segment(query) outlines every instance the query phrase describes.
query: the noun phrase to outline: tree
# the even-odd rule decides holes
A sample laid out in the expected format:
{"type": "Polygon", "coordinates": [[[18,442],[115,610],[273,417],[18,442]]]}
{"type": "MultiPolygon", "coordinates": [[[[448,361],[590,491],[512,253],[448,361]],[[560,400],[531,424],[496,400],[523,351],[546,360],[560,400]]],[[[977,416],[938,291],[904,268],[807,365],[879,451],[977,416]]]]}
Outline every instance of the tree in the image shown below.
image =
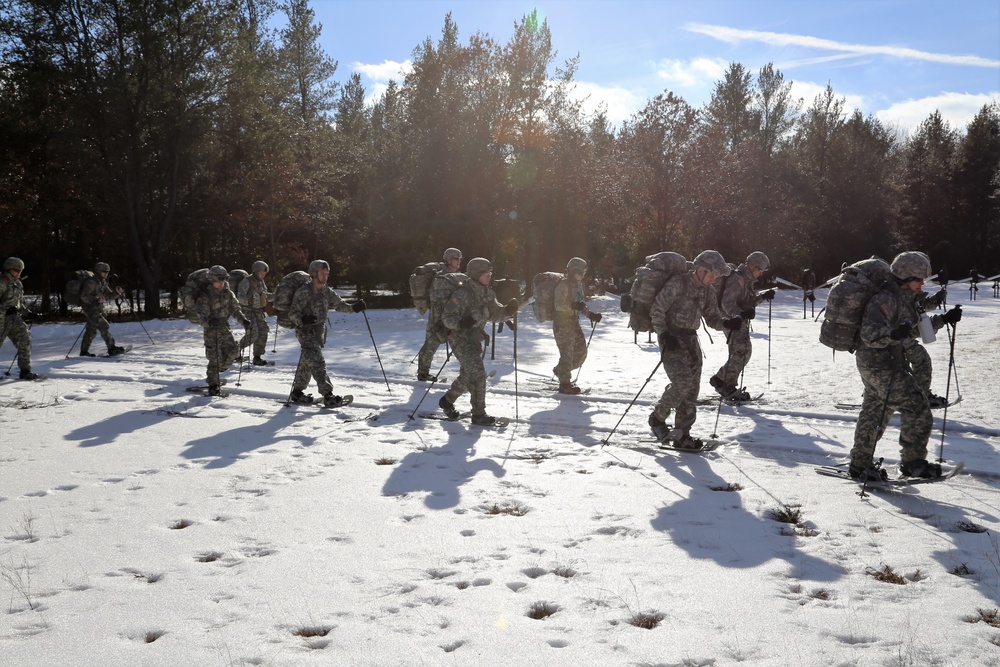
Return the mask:
{"type": "Polygon", "coordinates": [[[955,266],[959,266],[962,260],[974,262],[972,268],[993,272],[1000,270],[1000,262],[996,259],[1000,253],[1000,105],[995,102],[984,106],[969,124],[958,148],[955,180],[958,188],[958,224],[952,246],[954,250],[944,260],[955,266]]]}

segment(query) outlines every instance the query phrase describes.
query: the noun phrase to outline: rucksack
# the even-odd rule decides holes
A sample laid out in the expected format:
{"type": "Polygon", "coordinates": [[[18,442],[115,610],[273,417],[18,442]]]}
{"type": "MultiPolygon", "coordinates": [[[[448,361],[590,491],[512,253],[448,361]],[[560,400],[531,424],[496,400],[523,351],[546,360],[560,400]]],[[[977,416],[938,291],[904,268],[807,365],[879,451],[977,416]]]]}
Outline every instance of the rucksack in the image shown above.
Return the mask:
{"type": "Polygon", "coordinates": [[[309,273],[302,271],[296,271],[285,275],[281,280],[275,290],[272,303],[277,319],[277,323],[284,328],[294,329],[295,327],[288,315],[295,292],[302,286],[310,282],[312,278],[309,273]]]}
{"type": "Polygon", "coordinates": [[[537,320],[542,323],[553,320],[555,315],[555,307],[554,300],[556,287],[564,278],[564,274],[553,272],[544,272],[535,275],[532,281],[532,293],[534,297],[532,304],[532,309],[537,320]]]}
{"type": "Polygon", "coordinates": [[[414,306],[422,316],[430,307],[430,296],[433,282],[435,277],[443,272],[446,264],[439,262],[433,262],[416,267],[409,277],[409,287],[414,306]]]}
{"type": "Polygon", "coordinates": [[[188,320],[194,324],[201,324],[200,318],[196,310],[196,303],[198,298],[210,287],[211,283],[208,273],[209,268],[203,268],[193,272],[188,276],[184,285],[180,290],[180,295],[185,314],[188,320]]]}
{"type": "Polygon", "coordinates": [[[73,277],[66,283],[63,296],[67,304],[73,306],[81,306],[80,297],[83,285],[89,279],[94,277],[94,272],[87,270],[78,270],[73,273],[73,277]]]}
{"type": "Polygon", "coordinates": [[[629,294],[622,296],[621,310],[630,314],[629,327],[638,332],[652,332],[653,328],[650,313],[653,302],[665,283],[670,277],[687,272],[691,264],[680,254],[666,251],[645,257],[646,264],[636,269],[629,294]]]}
{"type": "Polygon", "coordinates": [[[237,293],[241,282],[250,275],[247,271],[240,269],[235,269],[229,273],[228,281],[230,290],[235,294],[237,293]]]}
{"type": "Polygon", "coordinates": [[[729,274],[718,278],[713,284],[717,297],[717,302],[721,310],[724,293],[730,277],[738,270],[737,266],[731,263],[727,263],[730,269],[729,274]]]}
{"type": "Polygon", "coordinates": [[[846,351],[852,353],[857,349],[860,341],[860,328],[870,298],[893,283],[889,264],[880,258],[873,257],[847,267],[830,289],[819,338],[820,342],[836,351],[846,351]]]}

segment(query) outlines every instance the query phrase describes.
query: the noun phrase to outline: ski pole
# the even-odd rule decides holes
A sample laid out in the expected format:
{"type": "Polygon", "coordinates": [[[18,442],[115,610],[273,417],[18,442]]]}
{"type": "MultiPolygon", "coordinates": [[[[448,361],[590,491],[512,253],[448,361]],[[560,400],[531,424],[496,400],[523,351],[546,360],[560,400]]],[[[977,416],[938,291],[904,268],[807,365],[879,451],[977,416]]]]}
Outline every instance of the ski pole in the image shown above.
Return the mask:
{"type": "Polygon", "coordinates": [[[450,347],[446,346],[446,358],[439,369],[438,373],[434,376],[414,410],[408,416],[408,420],[413,420],[415,414],[433,386],[437,381],[438,378],[443,371],[445,366],[449,361],[452,354],[450,347]]]}
{"type": "MultiPolygon", "coordinates": [[[[238,363],[239,361],[238,375],[236,383],[237,387],[241,386],[241,381],[243,366],[243,357],[244,359],[243,351],[247,346],[240,347],[238,343],[238,363]]],[[[249,329],[246,329],[244,335],[243,341],[240,342],[245,342],[248,337],[248,333],[249,329]]]]}
{"type": "Polygon", "coordinates": [[[11,372],[11,370],[19,355],[19,351],[16,351],[16,352],[7,370],[5,371],[4,376],[9,376],[11,372]]]}
{"type": "Polygon", "coordinates": [[[76,346],[77,343],[85,330],[87,325],[85,324],[83,329],[81,329],[78,335],[74,340],[70,348],[66,354],[65,359],[68,359],[72,351],[76,346]]]}
{"type": "Polygon", "coordinates": [[[767,375],[767,384],[771,385],[771,346],[772,334],[771,336],[772,328],[772,301],[770,298],[768,301],[768,352],[767,375]]]}
{"type": "Polygon", "coordinates": [[[614,434],[628,412],[638,399],[642,392],[663,363],[661,358],[652,372],[630,403],[621,417],[609,434],[608,437],[602,440],[602,447],[608,445],[612,435],[614,434]]]}
{"type": "Polygon", "coordinates": [[[518,329],[518,311],[515,310],[513,322],[514,323],[513,340],[513,355],[514,367],[515,389],[515,420],[519,419],[519,408],[518,375],[518,362],[517,351],[518,329]]]}
{"type": "MultiPolygon", "coordinates": [[[[592,329],[587,341],[585,348],[585,353],[589,351],[589,346],[594,334],[596,327],[597,323],[592,321],[591,324],[592,329]]],[[[576,376],[573,381],[575,385],[578,380],[583,363],[581,365],[577,370],[576,376]]],[[[586,359],[585,356],[584,363],[586,359]]]]}
{"type": "Polygon", "coordinates": [[[278,332],[279,327],[276,321],[274,338],[272,348],[272,354],[276,353],[276,343],[278,332]]]}
{"type": "Polygon", "coordinates": [[[143,330],[146,334],[152,344],[155,345],[155,341],[152,338],[148,331],[144,326],[136,311],[133,308],[132,312],[133,316],[143,330]]]}
{"type": "Polygon", "coordinates": [[[391,394],[391,389],[383,366],[380,357],[370,324],[365,310],[361,310],[363,315],[372,341],[376,356],[386,384],[388,393],[391,394]]]}
{"type": "MultiPolygon", "coordinates": [[[[940,462],[944,462],[943,451],[946,430],[948,406],[950,402],[950,387],[951,383],[952,369],[954,362],[955,330],[954,332],[955,325],[948,325],[949,347],[949,369],[946,387],[945,405],[942,418],[941,437],[938,460],[940,462]]],[[[957,372],[956,374],[956,388],[958,391],[957,372]]]]}

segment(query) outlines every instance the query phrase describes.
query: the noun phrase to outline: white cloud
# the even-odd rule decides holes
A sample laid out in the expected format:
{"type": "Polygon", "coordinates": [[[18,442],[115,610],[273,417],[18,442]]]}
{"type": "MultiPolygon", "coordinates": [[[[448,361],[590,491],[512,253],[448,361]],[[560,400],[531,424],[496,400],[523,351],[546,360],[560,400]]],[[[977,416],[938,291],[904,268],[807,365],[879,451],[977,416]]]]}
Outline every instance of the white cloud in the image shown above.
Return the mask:
{"type": "Polygon", "coordinates": [[[874,116],[884,123],[896,125],[911,132],[937,109],[953,130],[964,131],[967,125],[984,106],[1000,100],[1000,91],[988,94],[944,93],[936,96],[896,103],[887,108],[875,112],[874,116]]]}
{"type": "Polygon", "coordinates": [[[408,60],[401,62],[386,60],[379,64],[373,64],[354,62],[351,66],[353,70],[360,73],[369,79],[376,82],[385,83],[394,79],[398,81],[402,79],[406,74],[412,71],[412,61],[408,60]]]}
{"type": "Polygon", "coordinates": [[[730,64],[722,58],[697,58],[690,60],[664,59],[657,64],[657,76],[668,84],[682,89],[687,88],[700,88],[711,86],[723,78],[730,64]]]}
{"type": "MultiPolygon", "coordinates": [[[[817,84],[813,82],[792,80],[791,85],[791,97],[802,100],[801,111],[811,107],[818,96],[825,95],[826,84],[817,84]]],[[[862,95],[840,94],[835,88],[833,92],[835,99],[844,99],[844,116],[850,116],[855,109],[860,109],[864,115],[867,105],[866,100],[862,95]]]]}
{"type": "Polygon", "coordinates": [[[647,101],[644,96],[628,90],[619,86],[608,86],[587,82],[575,81],[571,95],[576,99],[581,101],[583,109],[588,115],[593,114],[603,105],[609,123],[618,127],[640,109],[647,101]]]}

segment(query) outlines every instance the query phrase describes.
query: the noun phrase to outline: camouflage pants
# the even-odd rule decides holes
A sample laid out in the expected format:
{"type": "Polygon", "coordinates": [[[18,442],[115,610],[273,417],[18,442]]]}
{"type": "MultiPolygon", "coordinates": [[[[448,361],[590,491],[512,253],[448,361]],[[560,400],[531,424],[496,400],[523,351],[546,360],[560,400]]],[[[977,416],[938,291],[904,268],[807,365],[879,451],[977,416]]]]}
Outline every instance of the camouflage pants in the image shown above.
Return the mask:
{"type": "Polygon", "coordinates": [[[445,395],[446,399],[453,403],[465,393],[469,393],[473,417],[486,414],[486,374],[483,362],[483,346],[482,329],[475,327],[470,329],[452,332],[449,338],[453,353],[460,363],[460,372],[445,395]]]}
{"type": "Polygon", "coordinates": [[[865,468],[871,463],[877,443],[884,433],[891,417],[897,411],[900,415],[900,462],[905,463],[926,459],[928,442],[932,428],[932,416],[926,395],[915,377],[903,370],[877,369],[857,363],[864,386],[863,400],[855,431],[853,447],[851,451],[851,466],[865,468]]]}
{"type": "Polygon", "coordinates": [[[90,307],[84,307],[83,312],[86,318],[86,323],[81,342],[80,354],[89,352],[90,346],[99,331],[109,350],[115,346],[115,342],[110,333],[110,328],[108,320],[104,316],[103,305],[97,305],[90,307]]]}
{"type": "Polygon", "coordinates": [[[696,420],[698,395],[700,388],[700,378],[702,370],[702,354],[696,336],[684,337],[685,343],[677,350],[662,350],[661,357],[664,369],[670,381],[656,405],[653,412],[659,418],[664,421],[668,420],[672,410],[676,410],[675,428],[687,434],[696,420]]]}
{"type": "Polygon", "coordinates": [[[739,329],[728,332],[729,336],[727,341],[728,353],[727,362],[716,372],[716,377],[722,380],[723,386],[727,387],[736,386],[744,369],[752,356],[752,347],[748,322],[743,322],[739,329]]]}
{"type": "Polygon", "coordinates": [[[20,372],[29,372],[31,368],[31,337],[30,332],[20,315],[16,313],[8,316],[0,315],[0,347],[7,337],[11,340],[16,350],[17,361],[20,372]]]}
{"type": "Polygon", "coordinates": [[[241,342],[241,349],[253,344],[253,355],[259,357],[266,353],[266,347],[269,331],[265,313],[263,309],[253,308],[246,308],[245,312],[250,320],[251,324],[247,334],[241,342]]]}
{"type": "Polygon", "coordinates": [[[229,326],[225,325],[207,325],[204,330],[204,341],[207,360],[207,385],[220,385],[220,373],[226,370],[232,365],[239,355],[238,345],[229,326]]]}
{"type": "Polygon", "coordinates": [[[553,323],[553,333],[560,356],[558,364],[552,369],[561,384],[566,385],[572,383],[572,371],[582,366],[587,356],[587,347],[585,337],[578,321],[574,320],[564,322],[557,318],[553,323]]]}
{"type": "Polygon", "coordinates": [[[425,341],[418,354],[418,367],[417,371],[418,375],[429,375],[434,356],[439,348],[445,341],[442,340],[438,333],[441,327],[436,319],[429,316],[425,337],[425,341]]]}
{"type": "Polygon", "coordinates": [[[292,387],[292,391],[304,391],[312,378],[316,381],[318,391],[323,397],[333,393],[333,387],[328,375],[327,366],[322,351],[324,340],[324,330],[321,325],[302,326],[296,329],[296,336],[299,342],[301,350],[292,387]]]}
{"type": "Polygon", "coordinates": [[[904,355],[907,362],[909,363],[911,372],[917,381],[918,385],[923,389],[924,393],[929,395],[932,376],[932,361],[928,352],[922,345],[913,340],[904,347],[904,355]]]}

